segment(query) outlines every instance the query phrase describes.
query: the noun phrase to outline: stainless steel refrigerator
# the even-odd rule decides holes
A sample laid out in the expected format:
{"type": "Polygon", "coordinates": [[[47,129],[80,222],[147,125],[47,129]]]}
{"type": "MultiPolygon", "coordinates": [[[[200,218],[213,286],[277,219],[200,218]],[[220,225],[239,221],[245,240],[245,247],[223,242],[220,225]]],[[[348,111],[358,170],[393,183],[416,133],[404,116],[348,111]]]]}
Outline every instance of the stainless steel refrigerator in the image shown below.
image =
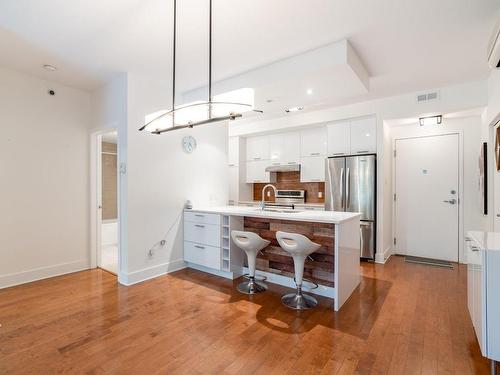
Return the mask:
{"type": "Polygon", "coordinates": [[[326,159],[326,176],[325,209],[333,211],[360,212],[362,215],[360,219],[361,249],[360,257],[367,259],[374,259],[376,250],[376,155],[362,155],[360,156],[334,157],[326,159]]]}

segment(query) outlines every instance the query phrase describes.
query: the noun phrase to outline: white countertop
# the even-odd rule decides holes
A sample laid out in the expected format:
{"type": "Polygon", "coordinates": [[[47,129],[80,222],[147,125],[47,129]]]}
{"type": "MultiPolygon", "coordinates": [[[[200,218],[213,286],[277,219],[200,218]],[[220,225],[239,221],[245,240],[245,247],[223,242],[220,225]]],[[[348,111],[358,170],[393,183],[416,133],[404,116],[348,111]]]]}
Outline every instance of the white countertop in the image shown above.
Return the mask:
{"type": "Polygon", "coordinates": [[[339,224],[360,217],[360,213],[328,211],[300,211],[289,213],[273,212],[260,210],[260,208],[243,206],[220,206],[216,207],[194,207],[193,209],[185,211],[193,211],[207,213],[215,213],[227,215],[274,219],[283,220],[304,221],[326,223],[339,224]]]}
{"type": "Polygon", "coordinates": [[[469,231],[468,236],[475,240],[480,247],[485,250],[490,251],[500,251],[500,232],[491,232],[473,231],[469,231]]]}

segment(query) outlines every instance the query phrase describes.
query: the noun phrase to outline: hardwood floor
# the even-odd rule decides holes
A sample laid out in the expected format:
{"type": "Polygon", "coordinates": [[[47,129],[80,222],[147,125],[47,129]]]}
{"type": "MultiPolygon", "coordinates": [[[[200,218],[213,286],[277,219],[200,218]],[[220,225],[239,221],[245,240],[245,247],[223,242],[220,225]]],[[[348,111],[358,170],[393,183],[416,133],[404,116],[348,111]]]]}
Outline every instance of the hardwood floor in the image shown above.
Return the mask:
{"type": "Polygon", "coordinates": [[[0,374],[52,374],[56,373],[93,374],[403,374],[488,374],[488,361],[481,357],[466,308],[466,268],[457,266],[452,270],[406,263],[399,257],[393,257],[386,265],[364,264],[362,284],[340,312],[336,313],[328,307],[332,300],[320,299],[320,306],[313,311],[296,312],[281,305],[280,296],[286,289],[272,284],[266,293],[249,298],[236,292],[233,282],[192,270],[184,270],[130,287],[119,286],[111,274],[98,270],[86,271],[6,289],[0,291],[0,374]]]}

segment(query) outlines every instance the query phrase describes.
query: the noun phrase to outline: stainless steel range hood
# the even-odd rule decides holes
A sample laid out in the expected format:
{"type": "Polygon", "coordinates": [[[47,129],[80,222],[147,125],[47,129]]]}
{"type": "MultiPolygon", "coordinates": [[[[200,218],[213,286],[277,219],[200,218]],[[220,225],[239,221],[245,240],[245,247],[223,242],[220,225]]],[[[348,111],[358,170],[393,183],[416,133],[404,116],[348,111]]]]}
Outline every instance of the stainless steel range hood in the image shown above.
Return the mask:
{"type": "Polygon", "coordinates": [[[266,167],[265,171],[268,172],[295,172],[300,171],[300,164],[286,164],[284,165],[271,165],[267,167],[266,167]]]}

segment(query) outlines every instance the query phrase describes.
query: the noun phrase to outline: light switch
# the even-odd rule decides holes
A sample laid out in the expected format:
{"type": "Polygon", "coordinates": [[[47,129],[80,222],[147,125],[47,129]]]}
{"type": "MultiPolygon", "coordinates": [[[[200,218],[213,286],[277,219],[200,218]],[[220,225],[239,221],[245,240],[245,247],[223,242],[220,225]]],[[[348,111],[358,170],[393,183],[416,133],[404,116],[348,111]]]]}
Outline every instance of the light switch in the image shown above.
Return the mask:
{"type": "Polygon", "coordinates": [[[319,191],[318,194],[318,198],[322,198],[323,196],[323,192],[319,191]]]}
{"type": "Polygon", "coordinates": [[[271,196],[271,192],[269,191],[267,191],[267,197],[270,197],[271,196]]]}

